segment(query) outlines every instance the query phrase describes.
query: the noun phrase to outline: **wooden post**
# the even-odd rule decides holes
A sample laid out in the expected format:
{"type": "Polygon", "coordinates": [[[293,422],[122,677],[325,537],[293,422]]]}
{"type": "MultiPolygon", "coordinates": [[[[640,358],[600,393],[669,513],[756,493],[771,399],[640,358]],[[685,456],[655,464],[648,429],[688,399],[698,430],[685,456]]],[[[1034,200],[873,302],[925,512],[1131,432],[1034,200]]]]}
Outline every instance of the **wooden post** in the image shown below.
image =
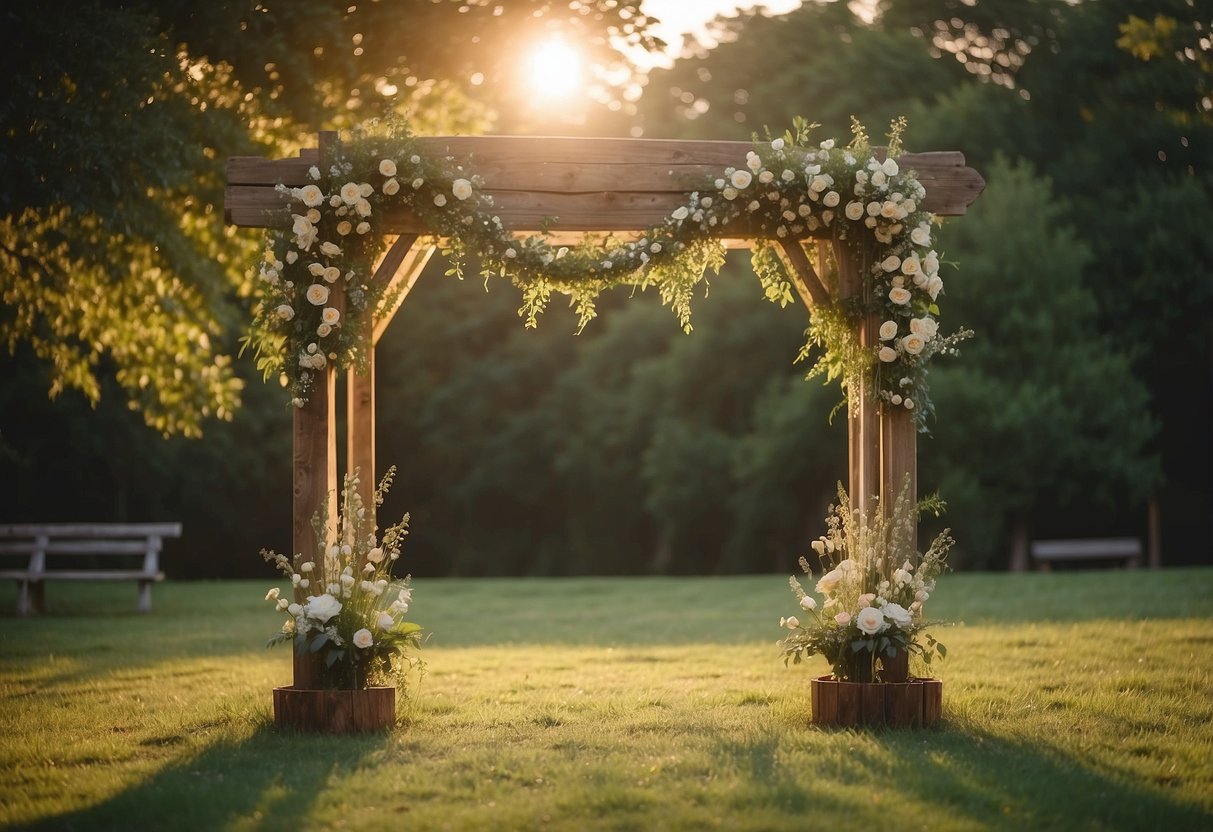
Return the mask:
{"type": "MultiPolygon", "coordinates": [[[[881,496],[881,440],[879,406],[870,393],[871,380],[864,380],[848,391],[849,467],[849,491],[852,507],[866,514],[870,511],[871,500],[881,496]]],[[[833,246],[838,269],[839,300],[844,300],[862,293],[863,284],[861,253],[845,243],[836,241],[833,246]]],[[[868,315],[858,326],[855,336],[861,347],[873,347],[877,342],[880,322],[877,315],[868,315]]]]}
{"type": "MultiPolygon", "coordinates": [[[[307,403],[294,411],[293,506],[293,547],[296,570],[304,562],[321,563],[324,555],[322,542],[317,540],[312,525],[312,517],[319,512],[327,496],[337,491],[336,461],[335,372],[330,363],[324,370],[315,372],[307,403]]],[[[315,688],[318,668],[310,658],[296,656],[294,667],[294,684],[296,688],[315,688]]],[[[328,501],[327,527],[335,528],[337,507],[335,498],[328,501]]],[[[302,603],[308,592],[296,588],[295,600],[302,603]]]]}
{"type": "MultiPolygon", "coordinates": [[[[916,439],[917,429],[912,413],[904,408],[885,405],[881,408],[880,419],[881,505],[884,516],[889,517],[908,478],[907,498],[913,507],[917,501],[916,439]]],[[[917,537],[916,532],[912,543],[917,549],[917,537]]]]}
{"type": "Polygon", "coordinates": [[[358,492],[367,511],[375,512],[374,495],[376,489],[375,384],[375,347],[368,344],[366,348],[367,354],[367,365],[365,371],[351,370],[348,374],[347,419],[347,471],[352,475],[356,469],[359,473],[358,492]]]}

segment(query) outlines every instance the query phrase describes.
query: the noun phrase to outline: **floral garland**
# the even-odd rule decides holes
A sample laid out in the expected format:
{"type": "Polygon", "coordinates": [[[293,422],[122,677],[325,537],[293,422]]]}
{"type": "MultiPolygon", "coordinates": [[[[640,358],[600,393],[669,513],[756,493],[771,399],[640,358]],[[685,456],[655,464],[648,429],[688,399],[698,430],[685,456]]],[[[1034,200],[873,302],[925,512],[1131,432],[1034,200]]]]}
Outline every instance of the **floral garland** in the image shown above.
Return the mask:
{"type": "Polygon", "coordinates": [[[583,328],[595,315],[594,300],[600,292],[619,285],[654,286],[688,332],[693,290],[708,268],[717,271],[725,258],[717,239],[726,227],[728,236],[755,238],[753,261],[768,299],[785,305],[792,301],[791,285],[770,240],[801,239],[826,231],[859,252],[864,281],[862,296],[814,312],[808,336],[827,351],[817,366],[851,386],[859,375],[874,375],[876,395],[887,404],[924,414],[929,409],[924,370],[931,355],[950,351],[968,332],[939,336],[937,299],[943,289],[939,256],[932,246],[933,215],[918,209],[926,191],[914,174],[897,165],[903,121],[894,122],[886,159],[877,158],[862,127],[855,123],[852,143],[841,148],[832,140],[809,144],[810,125],[799,117],[785,136],[756,144],[741,165],[727,168],[688,195],[687,202],[633,241],[610,236],[571,248],[551,244],[543,234],[518,239],[493,212],[493,199],[482,191],[482,180],[451,158],[424,158],[406,127],[397,124],[378,134],[363,130],[341,146],[329,169],[310,168],[311,183],[299,188],[278,187],[293,199],[292,228],[271,230],[259,274],[259,303],[248,343],[254,346],[263,373],[280,373],[296,407],[303,404],[316,374],[332,362],[345,369],[365,359],[369,324],[392,301],[372,278],[370,265],[385,244],[378,222],[389,211],[410,210],[447,243],[448,273],[461,276],[468,256],[478,256],[483,276],[507,276],[522,292],[521,316],[533,327],[554,293],[569,295],[583,328]],[[853,321],[871,312],[880,312],[879,346],[859,349],[853,342],[853,321]]]}

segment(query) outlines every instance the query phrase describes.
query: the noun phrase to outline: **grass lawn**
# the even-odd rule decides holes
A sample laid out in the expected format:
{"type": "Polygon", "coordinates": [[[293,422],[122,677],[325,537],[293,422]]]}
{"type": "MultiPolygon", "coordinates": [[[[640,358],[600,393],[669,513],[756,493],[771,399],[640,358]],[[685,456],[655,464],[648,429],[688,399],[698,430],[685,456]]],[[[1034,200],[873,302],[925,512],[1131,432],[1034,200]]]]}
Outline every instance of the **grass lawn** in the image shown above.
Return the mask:
{"type": "Polygon", "coordinates": [[[667,579],[418,580],[413,617],[434,631],[425,653],[429,673],[409,693],[395,731],[350,739],[279,735],[271,725],[270,689],[290,682],[290,650],[261,648],[280,620],[262,600],[267,583],[170,583],[156,587],[151,615],[135,614],[135,586],[51,585],[51,616],[13,618],[14,589],[0,586],[0,825],[36,829],[636,829],[796,830],[801,829],[1213,829],[1213,568],[1162,571],[946,576],[928,610],[958,625],[935,631],[951,652],[938,674],[945,680],[943,724],[936,730],[873,733],[816,729],[809,722],[808,679],[827,670],[823,661],[786,670],[775,647],[779,616],[796,610],[781,576],[667,579]]]}

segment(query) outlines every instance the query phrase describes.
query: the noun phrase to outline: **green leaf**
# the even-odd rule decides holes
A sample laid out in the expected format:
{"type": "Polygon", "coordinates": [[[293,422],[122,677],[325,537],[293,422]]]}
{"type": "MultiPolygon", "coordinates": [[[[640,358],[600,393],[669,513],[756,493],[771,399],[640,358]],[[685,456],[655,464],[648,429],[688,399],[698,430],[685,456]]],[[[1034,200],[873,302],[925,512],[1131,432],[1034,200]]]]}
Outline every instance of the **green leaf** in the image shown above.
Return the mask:
{"type": "Polygon", "coordinates": [[[328,635],[324,633],[320,633],[311,640],[310,651],[314,653],[320,651],[329,641],[328,635]]]}

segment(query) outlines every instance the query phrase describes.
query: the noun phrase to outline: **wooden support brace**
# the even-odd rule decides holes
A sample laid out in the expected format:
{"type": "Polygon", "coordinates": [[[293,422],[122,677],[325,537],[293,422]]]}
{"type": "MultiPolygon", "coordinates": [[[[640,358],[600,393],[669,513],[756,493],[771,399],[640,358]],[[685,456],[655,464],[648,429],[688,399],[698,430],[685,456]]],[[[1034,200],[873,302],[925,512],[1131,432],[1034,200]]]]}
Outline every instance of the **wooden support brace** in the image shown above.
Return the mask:
{"type": "Polygon", "coordinates": [[[386,280],[385,295],[386,305],[379,310],[372,324],[371,344],[377,344],[437,248],[435,241],[419,241],[418,235],[400,235],[389,249],[375,270],[374,280],[386,280]]]}
{"type": "Polygon", "coordinates": [[[788,241],[780,241],[780,248],[783,254],[783,259],[796,289],[808,309],[829,303],[830,298],[828,292],[815,271],[811,262],[799,241],[794,240],[788,241]]]}

